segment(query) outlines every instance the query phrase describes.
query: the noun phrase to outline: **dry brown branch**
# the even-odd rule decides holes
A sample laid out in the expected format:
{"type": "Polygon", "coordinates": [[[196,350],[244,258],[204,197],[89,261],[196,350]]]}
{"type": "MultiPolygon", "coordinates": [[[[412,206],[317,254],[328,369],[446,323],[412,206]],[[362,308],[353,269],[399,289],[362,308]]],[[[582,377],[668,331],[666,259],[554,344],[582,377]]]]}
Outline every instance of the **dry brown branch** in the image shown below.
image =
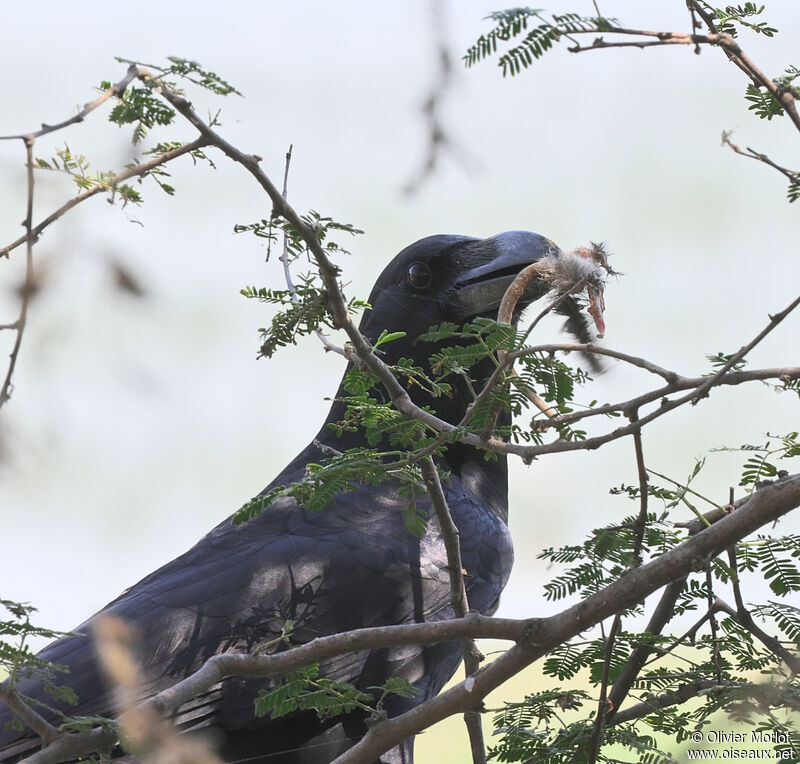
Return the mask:
{"type": "Polygon", "coordinates": [[[737,65],[756,84],[767,89],[773,98],[784,108],[797,129],[800,130],[800,115],[797,110],[794,94],[790,90],[783,88],[764,74],[741,48],[735,38],[727,34],[718,32],[713,20],[702,8],[699,3],[691,0],[691,6],[703,19],[709,28],[709,34],[693,34],[681,32],[661,32],[612,26],[604,28],[577,30],[571,33],[576,35],[597,34],[618,35],[624,37],[656,38],[640,40],[607,42],[603,37],[596,37],[590,45],[583,46],[578,44],[567,49],[571,52],[576,53],[602,49],[628,47],[643,48],[668,45],[698,45],[720,47],[731,61],[737,65]]]}
{"type": "Polygon", "coordinates": [[[642,702],[629,707],[618,713],[607,723],[617,725],[632,721],[651,714],[657,711],[670,706],[681,704],[695,697],[701,693],[715,686],[721,686],[714,680],[705,679],[683,685],[675,690],[657,696],[653,696],[642,702]]]}
{"type": "Polygon", "coordinates": [[[734,609],[718,597],[714,600],[716,609],[725,613],[754,636],[788,666],[793,676],[800,674],[800,658],[785,648],[778,639],[768,634],[756,624],[748,610],[743,607],[734,609]]]}
{"type": "MultiPolygon", "coordinates": [[[[215,683],[232,676],[277,676],[333,655],[400,644],[428,644],[443,641],[493,637],[513,640],[518,643],[490,665],[479,670],[475,655],[466,649],[467,678],[454,688],[400,716],[377,722],[355,747],[337,759],[338,764],[366,764],[407,737],[454,713],[473,713],[487,693],[562,642],[611,616],[616,616],[606,646],[608,657],[621,622],[617,614],[667,585],[658,610],[670,610],[659,616],[666,624],[686,576],[743,537],[800,505],[800,475],[766,486],[740,502],[737,508],[661,557],[634,569],[604,590],[551,618],[516,621],[469,615],[458,553],[458,545],[433,461],[427,457],[420,462],[437,512],[446,542],[455,540],[455,552],[448,551],[454,609],[458,618],[448,621],[366,629],[316,640],[275,655],[221,655],[209,660],[199,671],[135,708],[150,712],[168,713],[215,683]]],[[[629,423],[606,434],[578,442],[557,441],[539,446],[528,446],[470,434],[416,406],[390,368],[373,353],[370,343],[353,324],[339,281],[339,271],[320,244],[314,229],[306,225],[286,199],[286,180],[282,194],[259,166],[260,159],[236,149],[198,116],[189,102],[143,69],[135,68],[134,75],[163,96],[201,135],[195,142],[153,160],[155,166],[201,146],[215,146],[250,173],[271,198],[274,216],[281,216],[301,234],[320,272],[334,325],[347,333],[355,358],[380,379],[397,410],[432,427],[444,438],[452,436],[469,445],[530,458],[547,453],[594,448],[621,437],[634,436],[646,518],[646,475],[641,447],[641,427],[686,402],[695,403],[716,386],[767,378],[797,379],[800,369],[759,370],[754,372],[729,371],[800,303],[800,298],[770,320],[769,325],[713,376],[689,379],[639,358],[589,345],[550,345],[510,353],[499,363],[506,368],[525,352],[580,350],[612,357],[661,376],[668,383],[658,390],[608,408],[629,412],[629,423]],[[638,408],[662,397],[662,406],[639,419],[638,408]],[[664,396],[687,390],[687,395],[669,400],[664,396]]],[[[29,760],[38,764],[63,760],[53,756],[74,756],[110,745],[106,729],[60,736],[29,760]]],[[[641,666],[632,661],[630,684],[614,684],[605,704],[608,673],[603,682],[602,713],[598,714],[599,744],[603,724],[611,721],[617,696],[625,697],[641,666]]],[[[32,141],[28,144],[29,212],[25,238],[29,255],[36,238],[43,228],[79,202],[74,200],[38,226],[32,228],[30,201],[32,190],[32,141]]],[[[80,201],[100,191],[93,189],[77,197],[80,201]]],[[[603,406],[585,415],[599,415],[603,406]]],[[[21,242],[4,249],[5,254],[21,242]]]]}
{"type": "MultiPolygon", "coordinates": [[[[608,696],[608,709],[606,723],[610,724],[614,723],[621,707],[640,672],[653,650],[651,646],[641,645],[634,648],[614,683],[608,696]]],[[[675,580],[666,586],[658,603],[644,631],[646,634],[659,635],[674,615],[675,605],[684,587],[686,577],[675,580]]]]}
{"type": "MultiPolygon", "coordinates": [[[[587,410],[561,415],[553,421],[552,425],[559,425],[570,424],[583,419],[610,414],[644,406],[653,402],[663,400],[671,394],[699,387],[709,377],[700,377],[688,378],[677,376],[674,382],[625,401],[595,407],[587,410]]],[[[758,369],[746,371],[728,373],[719,381],[718,386],[733,386],[754,381],[766,381],[772,379],[780,380],[785,383],[800,378],[800,367],[758,369]]]]}
{"type": "Polygon", "coordinates": [[[800,171],[794,171],[776,163],[766,155],[748,147],[744,150],[730,140],[731,131],[722,131],[722,144],[728,147],[737,154],[760,162],[776,170],[782,174],[792,183],[796,183],[800,182],[800,171]]]}
{"type": "MultiPolygon", "coordinates": [[[[446,550],[452,607],[457,618],[464,618],[469,612],[468,599],[464,582],[464,572],[461,558],[458,528],[454,522],[446,500],[437,469],[432,459],[429,455],[419,463],[427,490],[433,504],[446,550]]],[[[486,764],[485,747],[482,730],[481,718],[477,709],[471,709],[464,712],[464,719],[470,742],[473,764],[486,764]]],[[[466,677],[470,677],[478,671],[483,658],[472,638],[464,638],[462,644],[466,677]]]]}
{"type": "MultiPolygon", "coordinates": [[[[97,185],[78,194],[33,227],[32,231],[34,244],[44,230],[70,210],[85,201],[99,194],[112,192],[114,187],[132,178],[140,176],[179,157],[205,147],[207,143],[201,138],[172,150],[156,156],[149,160],[130,167],[116,175],[106,182],[97,185]]],[[[0,250],[0,257],[8,256],[10,252],[26,242],[26,237],[22,236],[0,250]]]]}
{"type": "Polygon", "coordinates": [[[0,136],[0,140],[34,140],[47,134],[60,130],[73,124],[82,122],[85,117],[91,112],[113,97],[122,95],[137,75],[136,67],[130,66],[125,75],[120,81],[103,91],[99,97],[84,105],[78,113],[67,119],[52,125],[42,123],[40,130],[14,135],[0,136]]]}
{"type": "MultiPolygon", "coordinates": [[[[293,669],[346,653],[404,644],[425,644],[468,638],[496,638],[514,640],[516,644],[491,663],[451,689],[400,716],[376,723],[355,747],[335,760],[337,764],[368,764],[401,741],[447,716],[471,710],[492,690],[555,647],[601,621],[632,606],[671,582],[681,581],[689,572],[702,569],[706,562],[737,541],[800,506],[800,474],[765,486],[737,503],[734,511],[654,560],[633,570],[596,594],[552,617],[525,620],[499,619],[472,614],[447,621],[372,628],[323,637],[284,652],[269,655],[223,654],[210,659],[195,673],[143,703],[165,715],[229,676],[254,677],[280,676],[293,669]]],[[[113,744],[107,731],[94,730],[90,733],[73,733],[60,738],[27,760],[32,764],[51,764],[113,744]]]]}
{"type": "Polygon", "coordinates": [[[463,682],[400,716],[376,723],[359,743],[336,759],[334,764],[369,764],[382,753],[410,736],[453,714],[464,711],[519,671],[571,637],[626,608],[631,607],[654,591],[694,570],[702,569],[706,561],[755,530],[787,513],[800,504],[800,475],[764,487],[739,504],[737,509],[713,525],[653,561],[634,570],[594,595],[552,617],[535,620],[525,638],[471,678],[469,685],[463,682]]]}
{"type": "MultiPolygon", "coordinates": [[[[604,729],[615,709],[615,704],[608,698],[608,685],[615,638],[622,625],[622,615],[617,613],[613,621],[606,643],[598,704],[592,736],[589,747],[590,760],[593,764],[596,760],[602,744],[604,729]]],[[[631,556],[631,566],[636,567],[642,564],[641,553],[647,524],[648,502],[648,476],[644,456],[641,431],[635,431],[632,435],[636,460],[639,486],[640,510],[633,527],[634,535],[631,556]]],[[[638,418],[638,412],[633,410],[628,418],[633,422],[638,418]]]]}
{"type": "Polygon", "coordinates": [[[606,720],[611,708],[607,699],[608,683],[614,644],[617,634],[621,627],[622,617],[619,612],[614,615],[611,628],[605,642],[603,667],[600,684],[600,691],[592,735],[589,745],[589,764],[595,764],[601,747],[606,720]]]}
{"type": "Polygon", "coordinates": [[[436,69],[435,77],[429,93],[421,106],[421,113],[426,129],[426,145],[421,166],[404,185],[403,192],[408,195],[416,193],[434,174],[444,153],[448,151],[452,154],[459,153],[464,160],[462,151],[457,152],[455,142],[446,127],[442,114],[443,105],[452,87],[453,75],[453,62],[446,38],[446,0],[429,0],[431,16],[431,27],[435,41],[436,69]]]}
{"type": "Polygon", "coordinates": [[[6,374],[0,392],[0,410],[10,398],[12,389],[12,378],[17,362],[27,320],[29,303],[35,291],[33,267],[33,247],[35,240],[32,228],[34,181],[33,164],[33,152],[34,138],[27,136],[24,140],[26,150],[27,194],[26,216],[23,224],[25,229],[24,241],[26,245],[26,262],[25,279],[21,292],[21,304],[19,316],[13,325],[16,335],[14,344],[10,354],[6,374]]]}
{"type": "Polygon", "coordinates": [[[150,705],[139,703],[142,694],[139,667],[133,656],[137,637],[134,627],[120,618],[105,614],[95,618],[92,624],[98,660],[103,671],[115,689],[119,731],[125,750],[133,754],[141,764],[224,764],[202,738],[180,735],[176,728],[150,705]]]}
{"type": "Polygon", "coordinates": [[[14,688],[5,684],[0,684],[0,701],[4,702],[12,711],[18,719],[33,730],[42,740],[45,745],[49,744],[55,740],[60,734],[57,728],[53,726],[19,696],[14,688]]]}

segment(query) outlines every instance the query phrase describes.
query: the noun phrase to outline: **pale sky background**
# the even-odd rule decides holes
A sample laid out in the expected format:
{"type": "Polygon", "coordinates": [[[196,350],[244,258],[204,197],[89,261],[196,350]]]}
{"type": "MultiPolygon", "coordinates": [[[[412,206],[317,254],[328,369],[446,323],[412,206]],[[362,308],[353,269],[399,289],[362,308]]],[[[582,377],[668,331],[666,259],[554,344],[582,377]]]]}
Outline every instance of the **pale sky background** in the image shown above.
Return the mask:
{"type": "MultiPolygon", "coordinates": [[[[521,77],[503,80],[494,61],[456,72],[443,117],[466,162],[445,155],[436,175],[409,199],[400,190],[422,161],[426,135],[419,109],[436,74],[428,3],[344,2],[285,2],[208,4],[5,3],[0,134],[15,133],[69,117],[103,79],[118,80],[125,71],[114,55],[156,62],[171,54],[193,58],[227,78],[246,95],[221,101],[193,95],[200,109],[221,107],[222,134],[243,150],[263,156],[263,168],[279,182],[286,148],[294,143],[289,198],[300,212],[311,208],[366,230],[343,265],[348,294],[365,297],[384,264],[406,244],[432,233],[492,234],[515,227],[536,230],[566,247],[606,240],[624,277],[607,288],[607,345],[691,375],[708,371],[705,353],[737,350],[797,295],[800,283],[797,240],[800,205],[786,203],[786,183],[777,173],[720,147],[721,130],[789,166],[798,166],[798,135],[785,118],[763,123],[745,108],[745,79],[718,51],[678,48],[551,53],[521,77]]],[[[247,173],[216,155],[216,171],[182,160],[173,168],[174,199],[146,183],[144,208],[120,210],[97,197],[48,230],[35,252],[45,289],[32,306],[11,403],[0,414],[0,596],[35,603],[43,625],[70,629],[147,573],[179,554],[263,487],[318,430],[343,367],[312,339],[257,362],[258,334],[269,311],[237,294],[244,284],[281,286],[281,267],[254,239],[231,234],[234,225],[268,216],[269,202],[247,173]],[[148,290],[144,300],[121,295],[113,288],[108,262],[123,261],[148,290]]],[[[518,560],[498,615],[520,617],[550,613],[562,606],[543,601],[540,586],[554,573],[534,558],[543,547],[580,542],[591,528],[623,518],[635,505],[607,493],[610,486],[637,479],[632,444],[622,440],[595,452],[549,457],[530,466],[512,465],[510,513],[518,560]]],[[[754,387],[715,391],[710,399],[647,427],[644,445],[649,466],[681,479],[710,447],[762,441],[764,433],[800,429],[797,398],[754,387]]],[[[119,167],[132,156],[128,132],[106,122],[107,109],[36,144],[37,156],[50,156],[66,142],[99,169],[119,167]]],[[[741,44],[774,77],[796,60],[800,10],[796,2],[772,2],[765,17],[782,32],[772,41],[745,35],[741,44]]],[[[0,143],[0,240],[18,237],[24,212],[24,150],[18,141],[0,143]]],[[[633,27],[686,31],[689,22],[683,1],[653,3],[604,0],[602,11],[633,27]]],[[[463,1],[449,4],[446,33],[455,60],[490,25],[481,18],[503,3],[463,1]]],[[[794,315],[750,356],[752,367],[798,364],[800,315],[794,315]]],[[[654,383],[644,374],[613,366],[585,396],[605,401],[642,392],[654,383]]],[[[742,456],[711,455],[697,486],[721,502],[737,479],[742,456]]],[[[15,318],[23,251],[0,265],[0,324],[15,318]]],[[[35,218],[39,220],[75,192],[66,180],[38,173],[35,218]]],[[[593,14],[592,2],[555,0],[548,9],[593,14]]],[[[192,131],[180,122],[157,139],[191,139],[192,131]]],[[[552,321],[536,331],[536,340],[556,340],[558,324],[552,321]]],[[[517,698],[531,687],[519,684],[501,697],[517,698]]],[[[452,762],[466,755],[450,737],[452,762]]],[[[794,518],[775,532],[799,528],[794,518]]],[[[1,334],[3,358],[12,337],[1,334]]]]}

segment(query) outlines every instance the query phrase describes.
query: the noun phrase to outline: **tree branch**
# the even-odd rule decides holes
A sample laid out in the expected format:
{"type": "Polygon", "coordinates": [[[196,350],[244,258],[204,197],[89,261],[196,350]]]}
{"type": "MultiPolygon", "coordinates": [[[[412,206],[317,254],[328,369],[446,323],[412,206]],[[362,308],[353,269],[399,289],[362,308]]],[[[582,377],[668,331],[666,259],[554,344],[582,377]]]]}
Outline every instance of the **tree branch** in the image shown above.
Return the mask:
{"type": "MultiPolygon", "coordinates": [[[[323,637],[284,652],[269,655],[223,654],[210,658],[198,671],[141,704],[166,715],[227,677],[277,677],[292,670],[342,654],[405,644],[426,644],[470,638],[496,638],[513,640],[517,643],[493,662],[446,692],[397,717],[375,723],[357,745],[336,759],[335,764],[368,764],[406,738],[444,718],[473,709],[489,692],[557,646],[606,618],[632,606],[668,583],[680,581],[690,572],[702,569],[706,561],[751,533],[800,506],[800,474],[767,485],[737,503],[735,510],[658,558],[629,572],[601,591],[551,617],[520,620],[491,618],[472,613],[447,621],[369,628],[323,637]]],[[[94,730],[88,733],[69,733],[28,759],[31,764],[47,764],[86,754],[112,743],[106,730],[94,730]],[[59,759],[52,751],[68,751],[59,759]]]]}
{"type": "MultiPolygon", "coordinates": [[[[33,242],[37,242],[41,234],[47,227],[62,217],[67,212],[79,204],[100,193],[107,193],[122,182],[146,173],[155,168],[208,145],[204,139],[200,138],[175,149],[156,156],[152,159],[133,166],[119,173],[103,184],[99,184],[78,194],[56,210],[32,229],[33,242]]],[[[0,250],[0,257],[7,257],[10,252],[26,242],[26,236],[19,238],[0,250]]]]}
{"type": "Polygon", "coordinates": [[[596,594],[554,616],[532,621],[525,638],[471,678],[468,687],[465,681],[400,716],[376,723],[362,740],[335,760],[334,764],[369,764],[381,754],[410,736],[453,714],[464,711],[508,679],[561,643],[623,609],[630,607],[661,587],[684,576],[691,571],[702,569],[705,562],[735,542],[800,505],[800,474],[761,489],[740,503],[737,509],[713,525],[651,562],[633,570],[596,594]]]}
{"type": "Polygon", "coordinates": [[[61,122],[51,125],[43,123],[40,129],[32,132],[5,136],[0,136],[0,140],[34,140],[45,135],[62,129],[73,124],[82,122],[87,115],[112,97],[120,96],[124,93],[128,86],[137,76],[137,68],[130,65],[125,75],[120,81],[103,91],[101,95],[92,101],[85,104],[77,114],[61,122]]]}
{"type": "MultiPolygon", "coordinates": [[[[468,599],[464,582],[464,572],[461,558],[458,528],[454,522],[444,494],[438,472],[431,456],[429,456],[421,461],[420,466],[427,489],[436,513],[446,551],[451,595],[451,604],[457,618],[464,618],[469,612],[468,599]]],[[[464,719],[470,741],[473,764],[486,764],[485,747],[482,730],[480,714],[473,708],[464,712],[464,719]]],[[[462,642],[466,677],[470,677],[478,671],[483,658],[472,638],[464,638],[462,642]]]]}
{"type": "Polygon", "coordinates": [[[27,197],[26,214],[24,222],[25,233],[24,240],[26,247],[26,264],[25,279],[21,291],[21,304],[19,316],[12,326],[16,332],[15,341],[10,355],[6,373],[0,392],[0,410],[10,398],[12,387],[12,377],[16,366],[24,332],[27,322],[28,307],[35,290],[33,267],[33,246],[35,241],[32,227],[34,182],[33,165],[33,153],[34,137],[26,137],[24,140],[26,151],[27,187],[27,197]]]}
{"type": "Polygon", "coordinates": [[[9,707],[16,717],[34,731],[43,741],[46,745],[54,741],[60,734],[59,730],[53,726],[21,698],[14,688],[5,684],[0,684],[0,699],[9,707]]]}
{"type": "MultiPolygon", "coordinates": [[[[593,731],[589,746],[590,763],[596,762],[603,739],[603,731],[616,706],[608,699],[608,683],[615,638],[622,625],[622,617],[619,611],[615,616],[606,642],[603,669],[601,680],[600,693],[593,731]]],[[[641,553],[647,524],[648,504],[648,474],[644,458],[641,431],[635,431],[632,436],[636,460],[639,485],[640,510],[633,527],[634,535],[632,550],[632,566],[637,567],[642,564],[641,553]]],[[[630,414],[629,418],[631,422],[638,420],[638,412],[634,410],[630,414]]],[[[628,660],[626,667],[631,664],[628,660]]]]}
{"type": "Polygon", "coordinates": [[[714,680],[705,679],[683,685],[673,691],[649,698],[647,700],[620,711],[608,722],[609,726],[623,724],[652,714],[664,708],[684,703],[704,691],[720,685],[714,680]]]}
{"type": "Polygon", "coordinates": [[[749,611],[743,607],[734,609],[718,597],[714,600],[716,608],[726,613],[737,623],[753,635],[788,666],[793,676],[800,674],[800,659],[784,647],[778,639],[768,634],[756,624],[749,611]]]}

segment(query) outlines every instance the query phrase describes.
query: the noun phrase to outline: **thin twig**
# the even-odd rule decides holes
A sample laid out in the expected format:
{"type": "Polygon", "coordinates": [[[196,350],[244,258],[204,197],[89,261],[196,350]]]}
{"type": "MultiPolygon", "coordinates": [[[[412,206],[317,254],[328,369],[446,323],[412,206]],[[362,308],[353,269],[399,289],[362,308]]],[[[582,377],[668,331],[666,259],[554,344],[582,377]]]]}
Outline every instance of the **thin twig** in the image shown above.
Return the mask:
{"type": "MultiPolygon", "coordinates": [[[[435,464],[430,456],[420,462],[421,471],[430,497],[436,513],[446,552],[450,585],[451,603],[456,617],[462,618],[470,612],[464,579],[460,548],[458,529],[452,518],[435,464]]],[[[486,764],[485,747],[482,730],[480,714],[473,708],[464,712],[464,719],[470,741],[473,764],[486,764]]],[[[478,671],[482,657],[473,639],[464,639],[462,642],[466,676],[471,677],[478,671]]],[[[476,707],[481,705],[479,700],[476,707]]]]}
{"type": "Polygon", "coordinates": [[[736,153],[742,156],[753,159],[765,164],[781,173],[792,183],[800,183],[800,171],[794,171],[776,163],[766,155],[749,147],[742,149],[730,140],[731,131],[722,131],[722,144],[727,146],[736,153]]]}
{"type": "MultiPolygon", "coordinates": [[[[719,522],[645,565],[633,570],[607,587],[555,616],[532,623],[529,639],[517,644],[469,679],[470,689],[462,682],[400,716],[375,723],[358,743],[336,759],[332,764],[367,764],[400,742],[439,721],[473,706],[475,697],[483,697],[528,665],[571,637],[626,608],[631,607],[662,586],[683,576],[696,567],[697,561],[711,558],[728,547],[732,541],[730,533],[734,527],[743,532],[734,534],[741,538],[770,521],[761,512],[757,522],[752,523],[755,508],[769,506],[792,485],[793,501],[800,504],[800,476],[769,485],[747,498],[736,511],[729,514],[719,522]]],[[[768,514],[773,515],[777,509],[774,505],[768,514]]]]}
{"type": "Polygon", "coordinates": [[[748,353],[754,348],[800,304],[800,295],[788,307],[774,315],[769,316],[769,324],[747,344],[729,358],[715,374],[696,390],[692,397],[692,406],[707,395],[711,388],[717,384],[718,380],[745,358],[748,353]]]}
{"type": "Polygon", "coordinates": [[[735,609],[717,597],[715,602],[717,609],[726,613],[741,626],[751,633],[788,666],[793,676],[800,674],[800,658],[785,648],[778,639],[768,634],[756,624],[747,608],[735,609]]]}
{"type": "MultiPolygon", "coordinates": [[[[605,726],[615,711],[615,706],[608,696],[608,682],[615,638],[622,626],[622,617],[619,611],[615,617],[606,643],[598,704],[593,731],[589,746],[590,763],[594,764],[600,751],[605,726]]],[[[636,460],[639,485],[640,511],[633,525],[634,534],[631,557],[632,567],[639,567],[642,563],[642,550],[647,523],[648,507],[648,481],[647,470],[644,458],[641,431],[635,431],[632,436],[636,460]]],[[[634,410],[629,413],[629,418],[632,423],[638,419],[638,411],[634,410]]]]}
{"type": "MultiPolygon", "coordinates": [[[[632,407],[637,408],[659,400],[663,400],[670,394],[698,387],[706,381],[708,377],[687,378],[678,376],[675,382],[640,395],[635,398],[615,403],[598,406],[585,410],[561,415],[551,422],[551,426],[570,424],[587,418],[599,416],[606,416],[617,412],[621,413],[632,407]]],[[[791,367],[783,369],[775,368],[735,372],[726,374],[719,382],[719,386],[738,385],[753,381],[765,381],[771,379],[778,379],[786,382],[800,378],[800,367],[791,367]]]]}
{"type": "Polygon", "coordinates": [[[103,91],[101,95],[92,101],[84,105],[78,113],[67,119],[53,125],[43,124],[39,130],[21,134],[0,136],[0,140],[30,139],[34,140],[49,133],[55,132],[73,124],[82,122],[87,115],[112,97],[120,96],[124,93],[128,86],[138,75],[136,66],[130,66],[125,75],[120,81],[103,91]]]}
{"type": "MultiPolygon", "coordinates": [[[[632,435],[636,460],[640,499],[640,511],[634,523],[634,541],[632,551],[632,566],[639,566],[642,562],[642,550],[647,523],[649,491],[648,472],[644,458],[641,430],[637,430],[632,435]]],[[[638,411],[634,409],[630,414],[629,419],[633,423],[638,420],[638,411]]]]}
{"type": "Polygon", "coordinates": [[[49,744],[59,736],[59,730],[53,726],[36,711],[28,705],[15,689],[5,684],[0,684],[0,698],[11,710],[16,717],[35,732],[42,740],[45,745],[49,744]]]}
{"type": "Polygon", "coordinates": [[[622,617],[618,611],[614,617],[604,648],[604,659],[600,685],[600,692],[592,736],[588,745],[589,764],[595,764],[602,743],[603,733],[608,713],[611,709],[608,703],[607,698],[609,675],[614,645],[617,634],[621,627],[622,617]]]}
{"type": "MultiPolygon", "coordinates": [[[[220,654],[209,659],[193,674],[143,703],[166,715],[227,677],[276,677],[300,667],[346,653],[405,644],[427,644],[478,637],[516,640],[517,644],[461,683],[399,716],[375,723],[355,746],[337,759],[334,764],[368,764],[409,736],[452,714],[472,710],[489,692],[562,643],[607,618],[639,602],[669,582],[682,578],[697,566],[697,561],[712,557],[759,528],[775,520],[800,505],[800,474],[767,486],[737,502],[737,510],[651,562],[633,570],[599,592],[553,616],[526,620],[500,619],[469,613],[464,618],[363,629],[322,637],[295,648],[272,654],[220,654]]],[[[73,733],[58,738],[49,746],[28,759],[31,764],[52,764],[103,748],[114,742],[115,734],[98,728],[86,733],[73,733]],[[69,751],[66,757],[57,752],[69,751]]]]}
{"type": "Polygon", "coordinates": [[[707,601],[709,606],[708,611],[708,619],[711,632],[712,654],[712,658],[715,669],[715,677],[718,684],[722,681],[721,655],[719,643],[718,625],[715,613],[718,608],[714,595],[713,586],[713,580],[711,570],[711,561],[709,561],[705,568],[707,601]]]}
{"type": "MultiPolygon", "coordinates": [[[[291,293],[293,302],[298,302],[299,300],[296,287],[293,281],[290,269],[289,252],[289,235],[287,230],[284,230],[283,239],[283,246],[280,260],[283,266],[284,276],[285,281],[291,293]]],[[[291,143],[285,157],[285,164],[282,195],[284,202],[288,202],[288,180],[293,146],[291,143]]]]}
{"type": "Polygon", "coordinates": [[[741,48],[735,38],[728,34],[720,33],[714,23],[713,19],[696,0],[686,0],[691,12],[700,16],[709,28],[709,34],[700,34],[680,32],[663,32],[626,28],[613,26],[595,27],[571,31],[574,35],[603,34],[651,38],[657,38],[652,40],[618,41],[607,42],[603,37],[596,37],[590,46],[577,44],[567,49],[573,53],[612,48],[636,47],[641,49],[652,47],[670,45],[693,45],[697,53],[700,45],[709,45],[721,48],[727,57],[751,79],[757,86],[765,88],[776,102],[783,107],[796,128],[800,131],[800,114],[797,109],[795,96],[792,90],[784,87],[765,75],[741,48]]]}
{"type": "MultiPolygon", "coordinates": [[[[194,141],[172,150],[159,155],[150,160],[130,167],[116,175],[108,181],[82,192],[71,199],[32,228],[32,236],[34,243],[38,240],[42,232],[50,225],[59,219],[67,212],[79,204],[100,193],[107,193],[124,181],[148,172],[181,156],[202,148],[209,144],[202,138],[198,138],[194,141]]],[[[26,242],[26,236],[22,236],[0,250],[0,257],[7,257],[10,252],[26,242]]]]}
{"type": "Polygon", "coordinates": [[[712,603],[711,607],[688,629],[682,635],[675,639],[666,647],[658,647],[657,654],[654,658],[646,661],[644,665],[648,665],[652,663],[660,660],[674,651],[675,649],[688,641],[693,643],[699,630],[713,615],[715,611],[716,605],[712,603]]]}
{"type": "Polygon", "coordinates": [[[34,236],[32,228],[34,182],[33,163],[33,155],[34,137],[25,137],[27,178],[27,196],[26,215],[24,219],[26,251],[26,264],[25,279],[21,292],[21,304],[19,316],[15,323],[16,337],[10,356],[4,381],[0,390],[0,409],[10,399],[12,387],[12,378],[17,362],[25,328],[27,323],[28,307],[35,290],[33,267],[33,254],[34,236]]]}
{"type": "MultiPolygon", "coordinates": [[[[668,707],[684,703],[711,688],[721,686],[714,680],[703,679],[683,685],[674,690],[657,696],[651,697],[644,701],[629,707],[617,713],[609,724],[617,725],[636,720],[644,716],[648,716],[668,707]]],[[[722,683],[722,686],[729,686],[728,683],[722,683]]],[[[730,686],[741,686],[731,683],[730,686]]]]}

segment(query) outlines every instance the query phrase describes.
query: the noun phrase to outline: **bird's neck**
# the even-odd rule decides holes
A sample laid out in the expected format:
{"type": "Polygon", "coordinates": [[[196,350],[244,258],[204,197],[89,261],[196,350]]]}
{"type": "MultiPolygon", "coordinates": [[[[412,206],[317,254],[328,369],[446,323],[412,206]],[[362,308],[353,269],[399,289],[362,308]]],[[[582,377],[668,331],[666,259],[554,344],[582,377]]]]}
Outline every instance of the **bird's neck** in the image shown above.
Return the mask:
{"type": "MultiPolygon", "coordinates": [[[[508,519],[508,470],[506,456],[493,453],[488,460],[486,452],[461,443],[449,444],[440,461],[440,466],[459,479],[467,492],[471,494],[481,503],[490,507],[505,523],[508,519]]],[[[325,449],[332,449],[339,452],[354,448],[369,447],[364,430],[360,428],[338,432],[336,428],[328,426],[344,420],[347,406],[342,400],[347,394],[340,385],[325,423],[315,439],[313,449],[320,459],[329,454],[325,449]]],[[[439,417],[456,425],[462,418],[471,399],[471,394],[462,381],[457,377],[453,383],[452,397],[433,398],[418,389],[409,391],[415,404],[419,406],[431,406],[439,417]]],[[[474,368],[476,379],[488,378],[491,368],[484,369],[474,368]]],[[[501,413],[498,419],[498,425],[506,424],[508,414],[501,413]]],[[[376,447],[383,449],[395,448],[384,441],[376,447]]],[[[380,400],[381,390],[371,393],[380,400]]]]}

